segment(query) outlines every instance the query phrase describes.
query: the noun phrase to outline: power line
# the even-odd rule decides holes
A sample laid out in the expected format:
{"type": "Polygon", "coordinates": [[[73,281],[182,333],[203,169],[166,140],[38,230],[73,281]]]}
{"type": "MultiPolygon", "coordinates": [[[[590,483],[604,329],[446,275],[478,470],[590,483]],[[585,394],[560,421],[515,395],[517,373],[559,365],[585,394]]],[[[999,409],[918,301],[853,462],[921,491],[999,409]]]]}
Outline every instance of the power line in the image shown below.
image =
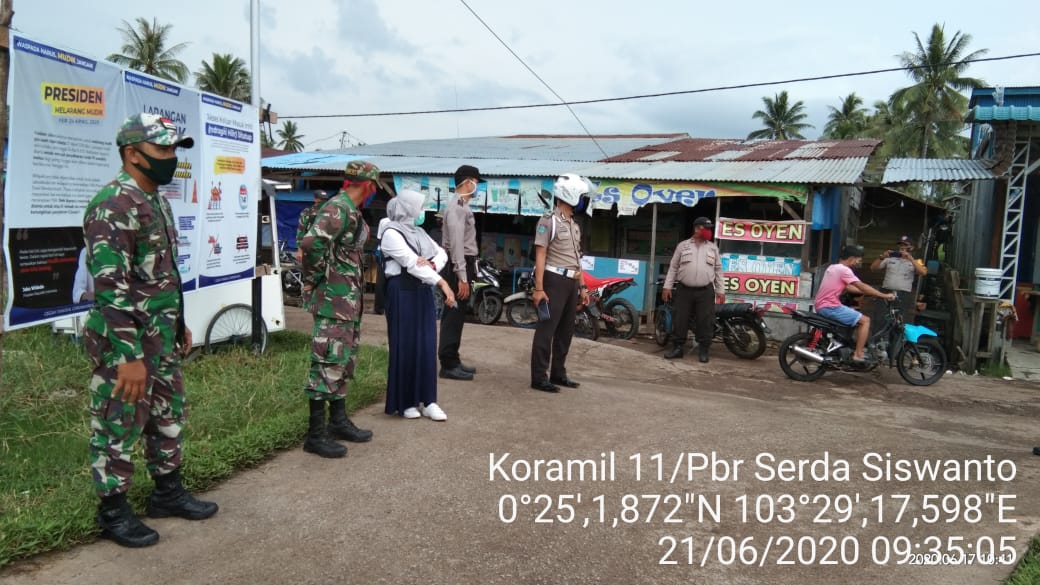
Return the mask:
{"type": "MultiPolygon", "coordinates": [[[[817,76],[796,78],[779,81],[760,82],[686,90],[645,94],[554,103],[550,103],[446,109],[352,114],[279,115],[280,118],[304,119],[309,118],[375,117],[438,114],[542,108],[592,104],[715,92],[736,89],[753,88],[850,77],[864,76],[903,71],[910,69],[924,69],[932,66],[919,66],[915,67],[899,67],[817,76]]],[[[1040,52],[964,60],[955,63],[973,63],[1016,59],[1040,56],[1040,52]]]]}
{"type": "Polygon", "coordinates": [[[588,136],[601,152],[606,159],[608,155],[567,101],[563,98],[544,80],[482,19],[469,5],[465,0],[459,0],[471,13],[522,65],[545,87],[559,100],[560,105],[564,105],[575,119],[588,136]]]}

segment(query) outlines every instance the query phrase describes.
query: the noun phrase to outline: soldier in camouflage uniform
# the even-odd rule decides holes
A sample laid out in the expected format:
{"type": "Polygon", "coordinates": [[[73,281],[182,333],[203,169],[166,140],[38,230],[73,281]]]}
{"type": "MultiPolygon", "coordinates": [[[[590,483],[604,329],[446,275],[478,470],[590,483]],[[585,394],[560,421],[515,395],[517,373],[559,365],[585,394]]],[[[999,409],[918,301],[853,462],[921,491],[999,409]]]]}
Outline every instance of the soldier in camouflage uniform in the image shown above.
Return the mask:
{"type": "Polygon", "coordinates": [[[300,243],[313,223],[319,209],[329,198],[328,192],[322,190],[316,190],[313,194],[313,205],[306,208],[299,215],[296,237],[296,247],[297,245],[296,259],[298,263],[302,263],[302,251],[300,248],[300,243]]]}
{"type": "Polygon", "coordinates": [[[311,364],[305,393],[310,403],[309,429],[303,450],[325,457],[343,457],[348,449],[331,439],[336,438],[354,442],[365,442],[372,438],[371,431],[358,429],[345,414],[345,402],[348,380],[353,378],[358,350],[364,285],[363,270],[363,250],[370,231],[359,210],[376,194],[379,169],[366,161],[352,161],[346,166],[343,188],[321,208],[311,227],[299,243],[302,255],[305,306],[314,316],[311,364]],[[329,424],[325,425],[325,402],[329,404],[329,424]]]}
{"type": "Polygon", "coordinates": [[[122,172],[94,196],[85,210],[83,227],[87,253],[87,265],[94,283],[96,302],[86,318],[85,346],[94,367],[89,385],[92,434],[88,445],[95,488],[101,499],[97,517],[102,536],[124,546],[139,547],[156,543],[160,535],[140,521],[125,500],[135,467],[130,458],[136,441],[143,435],[147,468],[156,484],[146,510],[150,517],[175,516],[195,520],[211,517],[219,508],[215,503],[199,501],[186,491],[180,480],[181,433],[186,417],[186,400],[179,366],[182,354],[191,349],[191,332],[184,326],[181,281],[177,266],[177,239],[171,207],[157,191],[159,185],[170,183],[177,166],[176,147],[192,148],[193,138],[179,135],[172,121],[152,114],[139,114],[128,117],[116,137],[122,162],[122,172]]]}

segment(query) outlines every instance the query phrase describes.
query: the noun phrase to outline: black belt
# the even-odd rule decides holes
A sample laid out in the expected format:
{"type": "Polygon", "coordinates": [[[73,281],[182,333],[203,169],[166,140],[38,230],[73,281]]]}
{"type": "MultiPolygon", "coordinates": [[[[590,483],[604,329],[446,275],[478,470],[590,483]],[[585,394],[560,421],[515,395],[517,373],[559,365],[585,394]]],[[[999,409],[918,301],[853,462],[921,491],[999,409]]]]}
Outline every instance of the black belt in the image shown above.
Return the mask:
{"type": "Polygon", "coordinates": [[[700,291],[709,289],[713,289],[713,284],[710,284],[702,286],[690,286],[680,283],[679,284],[681,287],[689,290],[700,291]]]}

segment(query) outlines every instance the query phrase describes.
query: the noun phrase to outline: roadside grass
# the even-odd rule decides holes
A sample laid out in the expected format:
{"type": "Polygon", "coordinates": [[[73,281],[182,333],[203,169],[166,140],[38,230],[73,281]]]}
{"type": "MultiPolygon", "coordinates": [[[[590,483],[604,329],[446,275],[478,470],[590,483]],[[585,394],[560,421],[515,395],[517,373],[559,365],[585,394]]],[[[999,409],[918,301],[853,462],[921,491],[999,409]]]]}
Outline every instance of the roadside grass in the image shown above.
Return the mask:
{"type": "Polygon", "coordinates": [[[985,376],[995,378],[1002,378],[1012,375],[1011,366],[1005,362],[1002,362],[998,360],[992,359],[987,361],[981,368],[979,373],[985,376]]]}
{"type": "MultiPolygon", "coordinates": [[[[48,551],[65,549],[95,538],[94,517],[97,501],[93,491],[87,452],[89,430],[86,385],[91,369],[81,345],[68,336],[52,334],[48,326],[5,333],[0,361],[0,568],[17,559],[48,551]]],[[[307,406],[302,390],[309,361],[310,335],[287,331],[271,335],[265,355],[255,356],[245,349],[233,348],[191,360],[182,367],[190,409],[184,436],[184,480],[190,489],[206,489],[240,469],[260,463],[277,450],[297,447],[306,431],[307,406]]],[[[347,404],[350,411],[379,400],[385,389],[386,349],[363,345],[347,404]]],[[[139,447],[133,459],[137,467],[129,497],[136,510],[142,510],[152,486],[139,447]]]]}
{"type": "Polygon", "coordinates": [[[1040,536],[1036,536],[1033,540],[1029,548],[1020,560],[1018,565],[1012,574],[1002,585],[1035,585],[1040,584],[1040,536]]]}

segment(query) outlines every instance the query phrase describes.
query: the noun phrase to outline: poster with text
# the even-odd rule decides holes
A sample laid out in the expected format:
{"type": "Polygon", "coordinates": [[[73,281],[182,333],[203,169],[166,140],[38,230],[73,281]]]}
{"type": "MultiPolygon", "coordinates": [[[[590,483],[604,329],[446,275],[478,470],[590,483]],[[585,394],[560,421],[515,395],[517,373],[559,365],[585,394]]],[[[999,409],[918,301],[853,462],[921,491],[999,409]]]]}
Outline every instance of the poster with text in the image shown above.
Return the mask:
{"type": "Polygon", "coordinates": [[[159,187],[159,192],[169,203],[175,219],[178,239],[178,267],[185,293],[196,290],[199,242],[198,218],[200,206],[199,184],[200,150],[197,130],[200,126],[198,94],[165,80],[155,78],[133,71],[123,71],[127,113],[144,112],[155,114],[169,119],[176,125],[178,134],[191,136],[197,140],[194,148],[177,150],[178,168],[172,183],[159,187]]]}
{"type": "Polygon", "coordinates": [[[260,154],[258,113],[254,107],[214,95],[204,93],[199,96],[199,115],[203,130],[197,140],[201,162],[198,174],[200,209],[198,226],[200,238],[198,285],[201,288],[242,279],[251,279],[254,275],[257,229],[257,210],[259,198],[260,154]]]}
{"type": "Polygon", "coordinates": [[[10,273],[5,321],[7,328],[17,328],[86,311],[91,303],[72,298],[80,254],[83,248],[82,223],[84,208],[97,191],[115,177],[120,162],[113,138],[123,117],[121,68],[12,33],[10,88],[11,103],[10,148],[5,196],[5,247],[10,273]]]}

